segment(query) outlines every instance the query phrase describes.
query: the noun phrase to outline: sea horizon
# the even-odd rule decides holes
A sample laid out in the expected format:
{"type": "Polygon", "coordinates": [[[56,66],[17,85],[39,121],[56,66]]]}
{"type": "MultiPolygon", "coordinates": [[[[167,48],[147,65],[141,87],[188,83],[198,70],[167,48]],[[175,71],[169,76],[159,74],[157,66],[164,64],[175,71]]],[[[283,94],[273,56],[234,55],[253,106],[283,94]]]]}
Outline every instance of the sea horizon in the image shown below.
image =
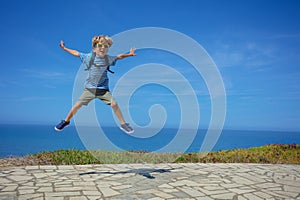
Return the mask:
{"type": "MultiPolygon", "coordinates": [[[[76,149],[81,150],[92,149],[86,147],[80,135],[78,134],[75,126],[70,126],[60,132],[55,131],[53,125],[39,124],[0,124],[0,158],[24,156],[45,151],[52,151],[64,149],[76,149]]],[[[300,131],[288,131],[279,130],[275,131],[269,130],[249,130],[223,129],[221,134],[211,151],[228,150],[238,148],[247,148],[261,146],[269,144],[300,144],[300,131]]],[[[149,138],[139,138],[133,137],[124,133],[116,126],[107,126],[105,127],[101,127],[104,131],[107,138],[114,144],[123,150],[145,150],[151,152],[155,152],[165,146],[173,139],[177,132],[177,128],[169,127],[165,127],[157,134],[149,138]]],[[[199,152],[207,129],[199,129],[193,140],[183,153],[192,152],[199,152]]],[[[101,146],[96,149],[101,149],[101,146]]]]}

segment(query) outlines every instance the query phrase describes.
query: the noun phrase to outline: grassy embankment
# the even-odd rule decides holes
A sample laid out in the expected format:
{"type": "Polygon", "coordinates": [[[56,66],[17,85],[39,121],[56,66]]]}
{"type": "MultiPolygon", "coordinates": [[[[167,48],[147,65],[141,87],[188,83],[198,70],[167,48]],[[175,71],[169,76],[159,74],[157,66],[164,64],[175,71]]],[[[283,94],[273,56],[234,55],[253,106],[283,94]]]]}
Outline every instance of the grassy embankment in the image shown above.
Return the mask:
{"type": "Polygon", "coordinates": [[[279,144],[275,145],[269,145],[245,149],[240,149],[226,150],[214,152],[202,153],[189,153],[185,154],[179,153],[150,153],[143,151],[133,151],[115,152],[95,151],[69,150],[62,150],[51,152],[44,152],[32,155],[30,156],[37,159],[46,161],[54,165],[70,165],[74,164],[78,165],[85,164],[108,164],[131,163],[186,163],[190,162],[211,163],[253,163],[276,164],[300,164],[300,146],[297,144],[279,144]]]}

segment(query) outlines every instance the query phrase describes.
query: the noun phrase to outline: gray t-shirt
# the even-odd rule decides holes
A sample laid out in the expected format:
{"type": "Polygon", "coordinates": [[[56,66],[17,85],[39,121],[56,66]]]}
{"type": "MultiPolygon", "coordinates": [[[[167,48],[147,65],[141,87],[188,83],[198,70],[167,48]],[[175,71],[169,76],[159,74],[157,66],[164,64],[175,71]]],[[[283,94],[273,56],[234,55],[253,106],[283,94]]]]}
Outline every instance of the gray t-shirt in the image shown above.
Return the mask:
{"type": "MultiPolygon", "coordinates": [[[[94,62],[90,68],[88,70],[88,76],[85,83],[85,88],[90,89],[102,89],[109,90],[109,80],[107,74],[107,67],[105,59],[100,57],[96,56],[94,62]]],[[[87,65],[89,64],[91,57],[92,53],[79,53],[80,57],[83,63],[87,65]]],[[[111,66],[115,65],[117,61],[117,56],[111,56],[107,55],[109,64],[111,66]]]]}

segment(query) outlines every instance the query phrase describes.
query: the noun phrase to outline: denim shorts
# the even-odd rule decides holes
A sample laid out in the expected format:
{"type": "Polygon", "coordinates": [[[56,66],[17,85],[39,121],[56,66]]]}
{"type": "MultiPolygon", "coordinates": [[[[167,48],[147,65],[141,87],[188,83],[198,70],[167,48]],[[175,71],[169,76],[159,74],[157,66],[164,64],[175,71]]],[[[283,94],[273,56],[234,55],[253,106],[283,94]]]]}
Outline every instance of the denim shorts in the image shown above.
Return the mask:
{"type": "Polygon", "coordinates": [[[97,98],[103,101],[106,105],[110,105],[111,103],[115,101],[111,94],[108,90],[94,89],[89,89],[85,88],[83,92],[79,98],[77,102],[77,103],[81,103],[83,105],[88,105],[88,103],[96,98],[97,98]]]}

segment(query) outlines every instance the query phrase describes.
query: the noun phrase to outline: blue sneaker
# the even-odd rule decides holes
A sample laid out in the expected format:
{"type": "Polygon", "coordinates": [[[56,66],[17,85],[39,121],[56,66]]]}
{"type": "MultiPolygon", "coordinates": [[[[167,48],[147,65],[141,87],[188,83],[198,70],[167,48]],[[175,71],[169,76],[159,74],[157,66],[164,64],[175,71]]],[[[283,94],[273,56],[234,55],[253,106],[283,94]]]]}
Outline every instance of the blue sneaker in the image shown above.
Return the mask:
{"type": "Polygon", "coordinates": [[[120,128],[121,130],[128,134],[130,134],[134,133],[134,131],[132,127],[127,123],[123,124],[122,124],[120,128]]]}
{"type": "Polygon", "coordinates": [[[59,124],[55,126],[55,130],[58,131],[60,131],[64,128],[70,124],[70,122],[66,122],[65,120],[62,120],[59,124]]]}

